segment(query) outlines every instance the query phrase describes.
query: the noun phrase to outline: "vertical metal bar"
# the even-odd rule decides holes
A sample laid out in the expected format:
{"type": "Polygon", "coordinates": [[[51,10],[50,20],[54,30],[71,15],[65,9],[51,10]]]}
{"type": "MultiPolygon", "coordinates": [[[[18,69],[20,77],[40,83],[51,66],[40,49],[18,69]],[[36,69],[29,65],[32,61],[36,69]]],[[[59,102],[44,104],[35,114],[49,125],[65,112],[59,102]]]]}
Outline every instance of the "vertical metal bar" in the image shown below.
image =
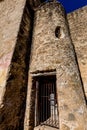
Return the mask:
{"type": "MultiPolygon", "coordinates": [[[[52,111],[51,102],[50,100],[50,105],[51,117],[50,124],[52,124],[52,111]]],[[[51,84],[50,82],[50,95],[52,93],[52,89],[51,84]]]]}
{"type": "MultiPolygon", "coordinates": [[[[53,105],[52,107],[52,125],[53,123],[53,105]]],[[[52,82],[51,84],[51,93],[53,93],[52,82]]]]}
{"type": "Polygon", "coordinates": [[[40,88],[41,90],[41,123],[43,119],[43,100],[42,96],[43,92],[43,88],[42,83],[40,87],[42,88],[40,88]]]}
{"type": "MultiPolygon", "coordinates": [[[[48,98],[49,102],[47,106],[48,108],[48,112],[50,109],[49,110],[50,105],[49,107],[50,103],[50,96],[49,98],[50,92],[49,91],[50,87],[49,82],[47,88],[48,86],[48,98]]],[[[50,123],[50,118],[48,121],[49,125],[50,123]]],[[[49,114],[50,116],[50,111],[49,114]]]]}
{"type": "MultiPolygon", "coordinates": [[[[56,126],[60,125],[59,124],[59,117],[58,110],[57,97],[57,91],[56,93],[56,126]]],[[[57,90],[56,86],[56,82],[55,85],[55,92],[57,90]]]]}
{"type": "Polygon", "coordinates": [[[58,123],[57,116],[58,118],[57,107],[57,100],[56,87],[56,81],[55,83],[55,100],[56,98],[55,105],[55,113],[56,119],[56,123],[55,123],[57,127],[57,121],[58,123]]]}
{"type": "Polygon", "coordinates": [[[42,98],[43,94],[43,88],[42,83],[40,87],[42,88],[40,88],[41,90],[41,123],[43,120],[43,96],[42,98]]]}
{"type": "Polygon", "coordinates": [[[58,115],[59,117],[58,112],[58,108],[57,99],[56,86],[56,82],[55,84],[55,89],[56,101],[55,111],[56,117],[56,126],[58,126],[58,115]]]}
{"type": "Polygon", "coordinates": [[[44,96],[43,98],[44,94],[44,84],[42,87],[43,92],[42,95],[42,121],[44,121],[44,107],[43,109],[44,105],[44,96]]]}
{"type": "Polygon", "coordinates": [[[44,103],[43,104],[43,121],[45,121],[45,113],[46,115],[45,110],[46,105],[45,102],[45,82],[44,85],[44,94],[43,99],[44,103]]]}
{"type": "Polygon", "coordinates": [[[47,84],[45,85],[46,91],[46,121],[47,119],[47,113],[48,115],[47,106],[47,84]]]}
{"type": "MultiPolygon", "coordinates": [[[[49,100],[48,93],[48,89],[49,85],[48,87],[49,83],[48,82],[47,87],[47,118],[49,118],[49,111],[48,106],[49,108],[48,104],[49,106],[49,100]]],[[[48,121],[49,121],[49,120],[48,119],[48,121]]],[[[48,123],[48,122],[47,121],[47,123],[48,123]]]]}
{"type": "Polygon", "coordinates": [[[54,99],[54,124],[55,122],[55,86],[53,81],[53,87],[54,99]]]}
{"type": "MultiPolygon", "coordinates": [[[[52,110],[51,103],[51,99],[50,101],[50,105],[51,117],[51,122],[52,120],[52,110]]],[[[50,83],[50,95],[52,92],[52,88],[50,83]]]]}
{"type": "Polygon", "coordinates": [[[36,81],[36,94],[35,98],[36,96],[35,101],[35,126],[38,125],[38,81],[36,81]]]}

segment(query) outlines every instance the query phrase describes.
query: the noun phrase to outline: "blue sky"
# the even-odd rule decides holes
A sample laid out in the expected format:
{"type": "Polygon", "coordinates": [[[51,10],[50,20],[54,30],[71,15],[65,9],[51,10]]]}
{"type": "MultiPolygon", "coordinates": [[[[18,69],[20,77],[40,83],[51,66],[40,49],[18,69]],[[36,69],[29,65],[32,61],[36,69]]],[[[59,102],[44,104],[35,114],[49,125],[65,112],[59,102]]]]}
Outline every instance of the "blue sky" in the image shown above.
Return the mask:
{"type": "Polygon", "coordinates": [[[84,6],[87,5],[87,0],[58,0],[61,4],[62,2],[62,4],[64,7],[67,13],[68,13],[79,8],[84,6]]]}

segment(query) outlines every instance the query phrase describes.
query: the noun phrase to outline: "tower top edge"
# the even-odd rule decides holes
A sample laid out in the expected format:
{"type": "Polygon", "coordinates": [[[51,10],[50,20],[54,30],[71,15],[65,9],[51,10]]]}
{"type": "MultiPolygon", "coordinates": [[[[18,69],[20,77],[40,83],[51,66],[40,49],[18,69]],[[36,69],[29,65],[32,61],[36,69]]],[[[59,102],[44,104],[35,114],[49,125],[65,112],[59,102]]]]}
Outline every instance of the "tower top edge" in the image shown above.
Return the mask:
{"type": "Polygon", "coordinates": [[[58,1],[56,0],[48,0],[42,3],[40,3],[40,4],[36,9],[35,7],[35,11],[42,9],[40,8],[42,7],[46,7],[44,6],[49,7],[51,5],[55,6],[53,7],[59,6],[59,8],[60,8],[66,13],[64,6],[58,1]]]}
{"type": "Polygon", "coordinates": [[[47,0],[44,2],[54,2],[61,3],[59,1],[55,0],[47,0]]]}

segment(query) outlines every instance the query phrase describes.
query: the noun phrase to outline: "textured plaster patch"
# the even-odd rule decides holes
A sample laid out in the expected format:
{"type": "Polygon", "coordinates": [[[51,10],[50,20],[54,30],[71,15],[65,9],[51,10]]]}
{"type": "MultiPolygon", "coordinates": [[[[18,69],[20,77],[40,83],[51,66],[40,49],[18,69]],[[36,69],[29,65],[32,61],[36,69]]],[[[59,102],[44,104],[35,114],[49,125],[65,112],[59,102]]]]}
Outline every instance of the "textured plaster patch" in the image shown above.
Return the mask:
{"type": "Polygon", "coordinates": [[[12,52],[9,53],[4,55],[3,55],[0,60],[0,91],[1,89],[0,93],[1,91],[0,98],[0,105],[2,102],[3,96],[5,91],[5,87],[7,76],[7,74],[9,70],[10,61],[11,61],[12,52]]]}
{"type": "Polygon", "coordinates": [[[69,122],[65,120],[62,120],[62,124],[66,124],[64,126],[61,126],[61,129],[62,130],[62,128],[63,127],[67,128],[67,129],[63,129],[64,130],[68,130],[69,129],[70,130],[76,130],[74,129],[78,127],[78,126],[76,122],[75,121],[71,121],[69,122]],[[67,125],[67,126],[66,127],[66,125],[67,125]]]}

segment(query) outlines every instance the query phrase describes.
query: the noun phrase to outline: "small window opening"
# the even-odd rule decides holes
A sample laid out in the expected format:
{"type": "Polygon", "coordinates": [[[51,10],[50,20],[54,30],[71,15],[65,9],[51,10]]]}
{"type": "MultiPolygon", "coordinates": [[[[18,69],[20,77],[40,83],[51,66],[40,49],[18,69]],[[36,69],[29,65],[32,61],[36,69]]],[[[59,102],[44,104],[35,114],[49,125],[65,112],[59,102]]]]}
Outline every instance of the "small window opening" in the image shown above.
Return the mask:
{"type": "Polygon", "coordinates": [[[56,76],[41,76],[40,78],[39,76],[37,80],[36,78],[36,91],[35,106],[35,127],[39,125],[48,125],[53,127],[57,127],[58,129],[58,108],[57,104],[56,89],[56,76]]]}
{"type": "Polygon", "coordinates": [[[55,36],[58,38],[62,37],[61,36],[60,27],[58,25],[55,30],[55,36]]]}

